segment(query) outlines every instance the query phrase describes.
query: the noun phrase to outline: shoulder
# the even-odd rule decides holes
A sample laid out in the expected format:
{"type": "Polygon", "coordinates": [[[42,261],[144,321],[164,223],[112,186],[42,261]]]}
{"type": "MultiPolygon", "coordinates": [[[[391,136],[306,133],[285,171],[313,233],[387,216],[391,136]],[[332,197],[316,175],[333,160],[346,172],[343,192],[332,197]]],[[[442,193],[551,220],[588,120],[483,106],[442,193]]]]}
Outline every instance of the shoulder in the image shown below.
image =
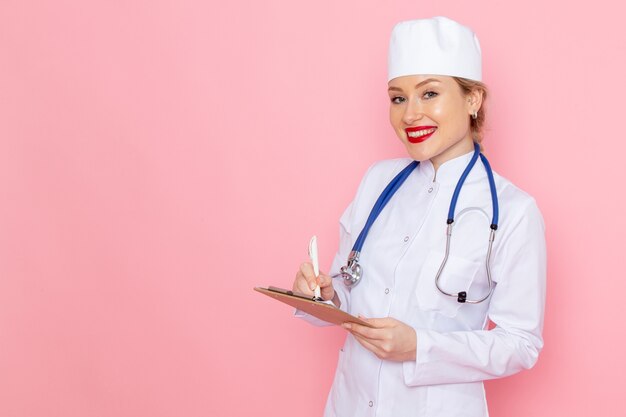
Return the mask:
{"type": "Polygon", "coordinates": [[[414,160],[407,158],[396,158],[377,161],[371,164],[363,175],[353,200],[345,211],[341,218],[341,222],[347,229],[352,219],[367,215],[373,204],[376,199],[396,174],[414,160]]]}
{"type": "Polygon", "coordinates": [[[397,174],[414,160],[407,158],[396,158],[392,159],[380,160],[371,164],[363,176],[357,191],[355,201],[370,204],[370,200],[377,197],[397,174]]]}
{"type": "Polygon", "coordinates": [[[395,158],[393,159],[389,159],[377,161],[370,165],[362,179],[361,186],[362,186],[366,183],[374,184],[380,182],[384,183],[386,185],[400,171],[413,161],[411,158],[395,158]]]}

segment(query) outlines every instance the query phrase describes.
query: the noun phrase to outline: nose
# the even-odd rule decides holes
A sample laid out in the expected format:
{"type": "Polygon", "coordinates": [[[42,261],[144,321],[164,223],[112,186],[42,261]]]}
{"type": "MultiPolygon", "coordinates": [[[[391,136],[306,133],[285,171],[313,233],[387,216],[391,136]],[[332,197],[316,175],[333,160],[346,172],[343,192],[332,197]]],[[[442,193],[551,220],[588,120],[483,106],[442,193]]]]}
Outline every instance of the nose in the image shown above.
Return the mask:
{"type": "Polygon", "coordinates": [[[414,124],[415,122],[423,117],[423,111],[421,103],[417,100],[407,100],[407,102],[402,119],[405,124],[410,125],[414,124]]]}

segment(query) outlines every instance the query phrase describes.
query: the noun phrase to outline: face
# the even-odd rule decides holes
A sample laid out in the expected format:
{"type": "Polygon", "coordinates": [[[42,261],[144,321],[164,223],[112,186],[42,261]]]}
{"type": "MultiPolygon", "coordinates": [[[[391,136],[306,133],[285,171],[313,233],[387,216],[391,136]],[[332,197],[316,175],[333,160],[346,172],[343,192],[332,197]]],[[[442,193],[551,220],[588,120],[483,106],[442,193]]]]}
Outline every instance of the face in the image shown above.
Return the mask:
{"type": "Polygon", "coordinates": [[[411,158],[421,161],[430,159],[436,169],[448,160],[472,151],[474,146],[470,128],[470,115],[479,109],[481,96],[477,91],[465,96],[459,85],[452,77],[435,75],[409,75],[395,78],[389,81],[390,113],[390,122],[399,138],[406,147],[411,158]]]}

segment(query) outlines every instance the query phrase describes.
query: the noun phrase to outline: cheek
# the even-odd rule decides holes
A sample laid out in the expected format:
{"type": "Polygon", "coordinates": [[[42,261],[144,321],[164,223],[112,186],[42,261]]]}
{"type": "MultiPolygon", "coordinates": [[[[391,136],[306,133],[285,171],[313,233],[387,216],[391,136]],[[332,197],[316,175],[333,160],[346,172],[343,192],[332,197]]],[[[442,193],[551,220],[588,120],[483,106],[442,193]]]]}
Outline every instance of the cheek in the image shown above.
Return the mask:
{"type": "Polygon", "coordinates": [[[437,103],[432,105],[430,109],[430,115],[442,123],[447,119],[446,109],[446,105],[443,103],[439,102],[437,103]]]}
{"type": "Polygon", "coordinates": [[[464,117],[464,109],[451,103],[447,103],[439,102],[430,109],[430,114],[435,121],[439,124],[439,126],[452,134],[457,131],[464,129],[465,120],[464,117]]]}
{"type": "Polygon", "coordinates": [[[391,106],[389,112],[389,119],[392,126],[396,129],[401,129],[402,118],[403,114],[403,109],[399,106],[391,106]]]}

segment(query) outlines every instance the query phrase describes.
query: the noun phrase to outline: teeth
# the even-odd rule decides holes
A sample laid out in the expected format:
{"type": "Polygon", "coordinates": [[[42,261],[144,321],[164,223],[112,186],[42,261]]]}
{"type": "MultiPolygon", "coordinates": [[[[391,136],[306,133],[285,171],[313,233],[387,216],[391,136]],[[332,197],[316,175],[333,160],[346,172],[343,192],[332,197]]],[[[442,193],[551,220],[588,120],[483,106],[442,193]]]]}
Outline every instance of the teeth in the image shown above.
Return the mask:
{"type": "Polygon", "coordinates": [[[437,129],[435,128],[430,128],[432,129],[422,130],[418,131],[408,132],[408,136],[414,138],[420,137],[431,133],[435,131],[437,129]]]}

